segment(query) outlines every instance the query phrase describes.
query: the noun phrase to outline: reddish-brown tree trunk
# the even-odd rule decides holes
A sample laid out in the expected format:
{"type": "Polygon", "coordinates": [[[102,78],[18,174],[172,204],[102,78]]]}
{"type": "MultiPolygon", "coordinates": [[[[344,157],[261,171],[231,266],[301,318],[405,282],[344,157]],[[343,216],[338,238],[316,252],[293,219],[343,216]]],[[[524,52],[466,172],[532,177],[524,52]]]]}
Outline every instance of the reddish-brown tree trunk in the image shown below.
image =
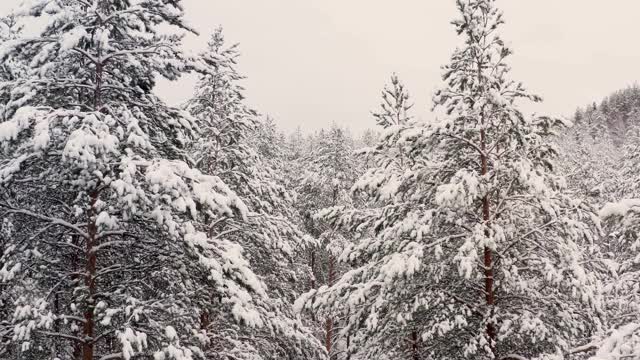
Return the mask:
{"type": "Polygon", "coordinates": [[[331,353],[332,347],[333,327],[333,320],[330,316],[326,319],[325,326],[325,346],[328,354],[330,355],[331,353]]]}

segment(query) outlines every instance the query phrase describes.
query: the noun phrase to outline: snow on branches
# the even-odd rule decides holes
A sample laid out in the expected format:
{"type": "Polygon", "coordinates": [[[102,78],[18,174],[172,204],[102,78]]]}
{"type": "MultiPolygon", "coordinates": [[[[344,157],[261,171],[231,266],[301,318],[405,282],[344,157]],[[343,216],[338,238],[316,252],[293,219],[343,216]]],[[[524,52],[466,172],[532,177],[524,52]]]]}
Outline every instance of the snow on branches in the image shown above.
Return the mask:
{"type": "Polygon", "coordinates": [[[522,85],[508,78],[509,68],[505,61],[511,53],[496,31],[504,21],[493,0],[460,0],[456,3],[461,16],[452,23],[466,45],[455,51],[443,77],[446,87],[434,96],[435,107],[443,110],[443,119],[424,123],[413,121],[388,127],[373,153],[376,165],[357,182],[354,191],[366,193],[376,203],[368,210],[337,208],[322,213],[334,224],[361,234],[361,240],[343,252],[340,259],[354,267],[333,285],[314,290],[299,299],[297,308],[328,309],[349,319],[341,334],[359,332],[357,339],[370,356],[381,351],[390,354],[413,354],[414,358],[518,357],[529,358],[548,353],[563,353],[578,338],[598,328],[597,314],[602,308],[596,277],[584,266],[586,251],[591,248],[596,236],[590,223],[595,216],[589,205],[566,196],[564,180],[554,172],[555,150],[548,139],[563,123],[547,117],[526,117],[517,107],[518,99],[538,101],[539,97],[529,94],[522,85]]]}

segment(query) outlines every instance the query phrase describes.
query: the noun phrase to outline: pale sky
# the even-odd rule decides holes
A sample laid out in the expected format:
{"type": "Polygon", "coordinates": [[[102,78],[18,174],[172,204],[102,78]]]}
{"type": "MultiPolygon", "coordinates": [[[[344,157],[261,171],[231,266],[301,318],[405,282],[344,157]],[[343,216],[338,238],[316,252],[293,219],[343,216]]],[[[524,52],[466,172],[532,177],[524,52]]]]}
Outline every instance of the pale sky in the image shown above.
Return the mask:
{"type": "MultiPolygon", "coordinates": [[[[192,49],[203,48],[208,36],[216,26],[223,25],[228,42],[239,42],[242,55],[239,68],[248,78],[244,83],[249,103],[260,112],[274,117],[284,130],[290,131],[299,126],[310,132],[336,121],[356,131],[375,126],[369,112],[378,106],[382,87],[392,72],[397,72],[412,94],[418,116],[428,119],[432,93],[440,86],[441,68],[458,42],[450,22],[455,14],[454,0],[184,0],[188,21],[202,33],[201,39],[189,38],[186,45],[192,49]]],[[[640,47],[638,43],[638,18],[640,14],[640,1],[633,0],[500,0],[507,24],[503,28],[503,37],[516,52],[511,59],[514,77],[546,100],[543,104],[526,110],[555,115],[571,114],[576,108],[640,80],[640,47]]],[[[171,103],[176,103],[190,97],[194,79],[188,79],[175,84],[162,83],[157,91],[171,103]]],[[[5,13],[22,0],[0,0],[0,13],[5,13]]]]}

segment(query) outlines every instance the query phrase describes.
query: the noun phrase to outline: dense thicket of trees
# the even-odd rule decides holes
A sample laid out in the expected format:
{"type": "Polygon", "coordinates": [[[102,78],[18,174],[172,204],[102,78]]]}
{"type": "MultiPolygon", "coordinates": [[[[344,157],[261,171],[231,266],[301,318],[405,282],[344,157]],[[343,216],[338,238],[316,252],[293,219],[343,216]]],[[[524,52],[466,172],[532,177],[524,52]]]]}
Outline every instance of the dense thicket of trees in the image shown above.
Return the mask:
{"type": "Polygon", "coordinates": [[[504,19],[494,0],[455,0],[458,14],[452,25],[462,42],[443,69],[443,83],[433,100],[433,119],[415,119],[410,93],[396,73],[383,88],[380,107],[371,113],[371,129],[358,136],[336,123],[310,135],[301,128],[287,135],[247,103],[237,67],[239,46],[227,43],[219,28],[199,55],[187,55],[180,46],[184,34],[195,31],[183,23],[184,9],[180,0],[42,0],[29,3],[20,14],[0,19],[0,359],[67,360],[227,360],[502,359],[573,359],[618,360],[640,358],[640,236],[640,87],[632,86],[576,112],[571,121],[523,114],[519,107],[524,102],[541,100],[510,78],[509,49],[499,35],[504,19]],[[191,98],[180,107],[169,106],[153,92],[158,77],[174,80],[193,72],[200,78],[191,98]],[[39,36],[22,37],[21,26],[37,15],[46,23],[39,36]]]}

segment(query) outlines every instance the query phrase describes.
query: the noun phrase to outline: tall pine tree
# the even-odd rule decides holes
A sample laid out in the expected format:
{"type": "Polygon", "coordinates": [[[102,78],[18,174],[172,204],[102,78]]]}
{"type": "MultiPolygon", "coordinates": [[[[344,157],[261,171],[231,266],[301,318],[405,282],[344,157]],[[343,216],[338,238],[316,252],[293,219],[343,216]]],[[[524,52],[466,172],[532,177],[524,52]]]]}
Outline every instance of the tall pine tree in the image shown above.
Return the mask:
{"type": "Polygon", "coordinates": [[[240,81],[244,77],[235,69],[239,53],[236,45],[226,46],[221,29],[217,29],[211,38],[203,58],[212,65],[199,81],[195,95],[187,104],[188,111],[200,121],[199,139],[192,148],[192,158],[203,173],[219,176],[239,197],[248,208],[247,221],[233,216],[211,220],[210,229],[213,233],[222,233],[243,247],[246,256],[255,271],[267,285],[267,297],[260,307],[266,318],[265,328],[259,329],[240,327],[225,317],[225,309],[218,306],[203,308],[203,326],[212,334],[214,345],[210,347],[209,356],[224,358],[229,357],[241,359],[306,359],[320,356],[322,349],[319,343],[296,317],[290,305],[306,284],[304,280],[305,268],[299,261],[296,250],[310,246],[296,225],[291,196],[284,186],[281,177],[283,165],[278,162],[277,134],[270,120],[261,121],[255,111],[246,106],[240,81]]]}
{"type": "Polygon", "coordinates": [[[380,206],[374,211],[362,212],[340,208],[329,209],[324,214],[338,225],[364,234],[362,240],[342,254],[341,259],[356,266],[333,285],[310,292],[298,300],[298,307],[327,308],[343,313],[349,320],[342,334],[357,329],[362,334],[359,338],[369,353],[399,351],[406,345],[406,332],[396,330],[414,328],[421,340],[419,359],[464,359],[470,357],[508,359],[532,358],[548,353],[562,354],[576,341],[598,326],[596,314],[601,308],[595,277],[584,266],[584,252],[595,238],[588,223],[594,217],[588,206],[565,196],[565,181],[554,172],[555,151],[547,138],[560,123],[548,117],[526,118],[516,105],[523,100],[540,100],[526,92],[522,85],[509,79],[509,68],[505,61],[511,53],[497,34],[503,19],[493,0],[457,0],[459,16],[453,23],[465,46],[454,52],[444,74],[445,88],[434,97],[435,106],[443,110],[443,120],[433,122],[392,127],[383,136],[380,148],[400,149],[410,160],[402,172],[385,171],[396,151],[379,152],[377,168],[372,169],[356,184],[356,189],[369,194],[380,206]]]}
{"type": "Polygon", "coordinates": [[[16,61],[26,67],[24,74],[10,81],[11,97],[2,111],[6,121],[0,123],[0,141],[3,151],[0,163],[0,208],[4,222],[2,232],[4,248],[0,276],[13,308],[11,343],[3,357],[65,360],[123,359],[144,358],[186,360],[202,357],[212,338],[201,326],[202,293],[208,293],[206,307],[225,309],[224,316],[246,326],[264,327],[270,314],[260,310],[267,297],[265,287],[242,254],[243,248],[222,232],[210,231],[209,224],[216,219],[248,219],[249,211],[241,199],[215,174],[206,175],[189,167],[183,160],[198,123],[188,113],[165,105],[152,91],[158,76],[173,80],[189,69],[207,70],[207,63],[187,58],[179,51],[184,26],[182,4],[177,0],[87,0],[73,1],[51,0],[28,3],[22,16],[41,16],[47,22],[38,36],[5,42],[0,49],[0,61],[16,61]]]}

